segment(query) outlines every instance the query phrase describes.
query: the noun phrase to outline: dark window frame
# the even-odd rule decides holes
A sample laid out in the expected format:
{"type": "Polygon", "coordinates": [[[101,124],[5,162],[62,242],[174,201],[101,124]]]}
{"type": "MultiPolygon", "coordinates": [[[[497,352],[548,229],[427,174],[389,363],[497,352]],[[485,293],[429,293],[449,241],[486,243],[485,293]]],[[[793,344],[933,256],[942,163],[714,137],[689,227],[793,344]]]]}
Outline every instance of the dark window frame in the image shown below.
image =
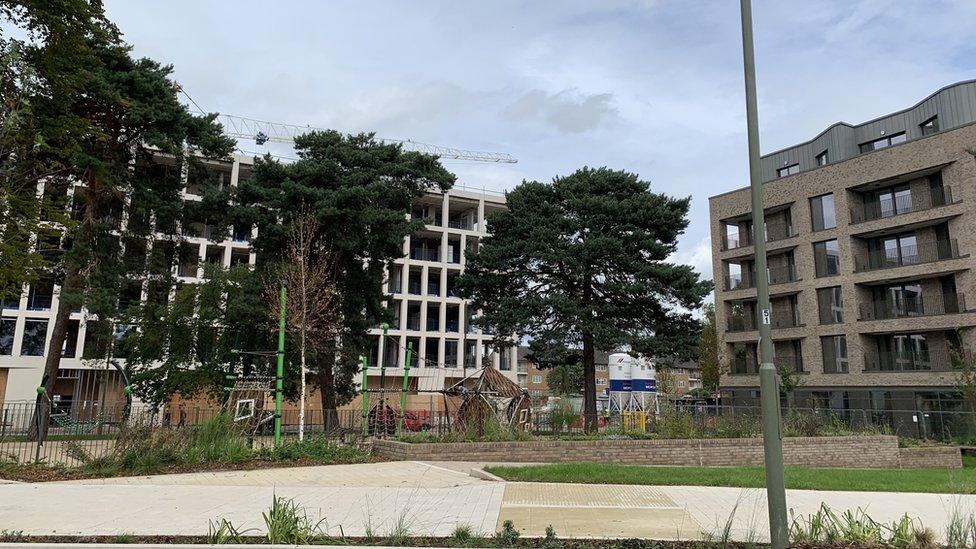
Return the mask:
{"type": "Polygon", "coordinates": [[[834,193],[825,193],[809,198],[809,202],[811,215],[811,228],[812,232],[817,232],[837,228],[836,203],[834,193]],[[830,203],[832,212],[830,216],[832,224],[828,226],[828,219],[825,214],[824,199],[830,197],[830,203]],[[819,212],[819,221],[818,217],[819,212]]]}
{"type": "Polygon", "coordinates": [[[889,135],[865,142],[859,144],[859,149],[860,153],[865,153],[890,147],[907,141],[907,137],[905,131],[901,131],[889,135]]]}
{"type": "Polygon", "coordinates": [[[794,163],[783,167],[776,170],[777,178],[781,178],[796,174],[800,172],[799,163],[794,163]]]}
{"type": "Polygon", "coordinates": [[[824,149],[823,151],[815,156],[815,161],[818,166],[824,166],[830,163],[829,156],[829,149],[824,149]]]}
{"type": "Polygon", "coordinates": [[[932,135],[939,132],[940,130],[938,115],[936,114],[923,121],[919,126],[920,131],[922,136],[932,135]]]}

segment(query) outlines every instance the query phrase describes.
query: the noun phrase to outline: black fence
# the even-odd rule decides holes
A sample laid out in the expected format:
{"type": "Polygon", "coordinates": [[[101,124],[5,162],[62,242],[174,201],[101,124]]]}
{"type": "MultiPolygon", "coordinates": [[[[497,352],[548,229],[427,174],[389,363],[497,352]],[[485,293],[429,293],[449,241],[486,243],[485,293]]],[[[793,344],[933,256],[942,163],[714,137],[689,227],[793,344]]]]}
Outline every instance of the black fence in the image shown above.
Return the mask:
{"type": "MultiPolygon", "coordinates": [[[[304,431],[309,436],[324,437],[349,443],[376,438],[399,438],[412,441],[523,440],[534,437],[679,438],[737,438],[761,436],[761,410],[755,406],[710,405],[663,401],[646,403],[645,410],[611,414],[599,413],[588,423],[583,414],[568,407],[525,411],[511,421],[492,419],[462,422],[458,413],[429,408],[398,411],[393,405],[375,406],[364,416],[360,409],[305,411],[304,431]]],[[[112,453],[120,436],[137,428],[175,432],[199,427],[223,412],[247,436],[253,449],[272,444],[273,418],[271,412],[212,407],[164,406],[156,409],[143,406],[127,407],[123,405],[41,409],[40,417],[33,402],[6,403],[0,410],[0,462],[37,463],[72,466],[112,453]],[[47,414],[47,430],[39,427],[47,414]]],[[[888,410],[806,408],[785,408],[782,413],[785,436],[824,436],[866,434],[888,434],[976,447],[976,414],[962,411],[888,410]]],[[[286,409],[282,416],[282,431],[287,440],[296,438],[299,428],[298,410],[286,409]]]]}

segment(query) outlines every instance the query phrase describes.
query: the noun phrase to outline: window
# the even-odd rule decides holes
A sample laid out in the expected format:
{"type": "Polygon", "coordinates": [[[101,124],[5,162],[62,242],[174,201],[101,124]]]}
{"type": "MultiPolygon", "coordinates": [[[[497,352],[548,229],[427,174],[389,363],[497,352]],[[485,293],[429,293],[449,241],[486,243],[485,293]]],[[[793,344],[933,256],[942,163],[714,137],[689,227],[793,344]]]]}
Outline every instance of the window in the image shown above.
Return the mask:
{"type": "Polygon", "coordinates": [[[604,364],[597,364],[595,367],[596,371],[607,371],[608,369],[608,365],[604,364]]]}
{"type": "Polygon", "coordinates": [[[605,378],[599,377],[597,378],[596,379],[596,385],[606,385],[607,383],[607,379],[605,378]]]}
{"type": "Polygon", "coordinates": [[[861,153],[869,152],[871,151],[880,149],[906,141],[906,136],[904,132],[900,132],[892,135],[880,138],[876,140],[860,144],[859,148],[861,153]]]}
{"type": "Polygon", "coordinates": [[[27,304],[27,309],[33,311],[43,311],[48,310],[52,307],[54,288],[54,279],[42,278],[30,285],[27,304]]]}
{"type": "Polygon", "coordinates": [[[777,169],[777,177],[780,178],[799,173],[799,164],[797,163],[777,169]]]}
{"type": "Polygon", "coordinates": [[[885,237],[869,241],[870,263],[869,268],[886,268],[905,265],[911,265],[919,263],[917,239],[914,233],[885,237]]]}
{"type": "Polygon", "coordinates": [[[77,353],[77,349],[80,321],[78,320],[69,320],[65,336],[65,340],[62,349],[62,356],[65,358],[75,358],[77,353]]]}
{"type": "Polygon", "coordinates": [[[735,263],[730,263],[726,265],[728,270],[727,281],[727,290],[731,291],[745,286],[743,278],[743,270],[741,264],[735,263]]]}
{"type": "Polygon", "coordinates": [[[540,375],[533,375],[532,378],[532,383],[537,384],[543,383],[542,382],[542,376],[540,375]]]}
{"type": "Polygon", "coordinates": [[[839,274],[839,268],[840,258],[838,240],[821,241],[813,244],[816,273],[817,277],[833,276],[839,274]]]}
{"type": "Polygon", "coordinates": [[[0,321],[0,355],[11,355],[12,353],[14,337],[16,326],[16,319],[10,318],[2,318],[0,321]]]}
{"type": "Polygon", "coordinates": [[[26,320],[21,347],[21,356],[43,356],[47,329],[48,321],[44,320],[26,320]]]}
{"type": "Polygon", "coordinates": [[[811,198],[810,203],[812,223],[812,230],[816,232],[836,227],[836,220],[834,198],[832,193],[827,194],[811,198]]]}
{"type": "Polygon", "coordinates": [[[817,290],[820,324],[832,324],[843,323],[843,310],[842,289],[839,285],[835,287],[823,288],[817,290]]]}
{"type": "Polygon", "coordinates": [[[824,373],[848,373],[849,369],[848,354],[846,340],[846,336],[842,335],[835,335],[833,336],[826,336],[821,338],[824,370],[824,373]]]}
{"type": "Polygon", "coordinates": [[[869,194],[869,201],[870,207],[877,210],[867,212],[869,219],[883,218],[910,212],[912,211],[912,195],[908,185],[891,187],[869,194]]]}
{"type": "Polygon", "coordinates": [[[816,156],[815,159],[817,166],[826,166],[829,162],[829,158],[828,151],[826,149],[816,156]]]}
{"type": "Polygon", "coordinates": [[[725,224],[725,249],[734,249],[748,244],[747,240],[741,237],[741,232],[739,224],[725,224]]]}
{"type": "Polygon", "coordinates": [[[939,131],[940,127],[939,126],[938,116],[936,115],[928,119],[919,126],[921,130],[921,134],[925,136],[933,134],[939,131]]]}

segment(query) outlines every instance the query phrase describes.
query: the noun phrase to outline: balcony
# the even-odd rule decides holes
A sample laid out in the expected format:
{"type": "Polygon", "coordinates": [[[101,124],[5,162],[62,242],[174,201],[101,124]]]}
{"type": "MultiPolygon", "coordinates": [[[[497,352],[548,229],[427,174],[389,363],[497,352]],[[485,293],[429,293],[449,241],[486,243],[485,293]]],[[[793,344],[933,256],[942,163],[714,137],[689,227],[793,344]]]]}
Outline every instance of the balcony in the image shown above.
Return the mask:
{"type": "Polygon", "coordinates": [[[754,331],[758,329],[757,319],[751,315],[734,315],[728,318],[727,327],[727,332],[739,332],[754,331]]]}
{"type": "Polygon", "coordinates": [[[473,230],[473,224],[468,219],[464,218],[458,219],[449,219],[448,224],[448,228],[467,230],[473,230]]]}
{"type": "Polygon", "coordinates": [[[877,300],[860,304],[860,320],[867,321],[954,314],[966,311],[965,295],[961,293],[948,293],[933,299],[926,300],[921,296],[903,298],[898,301],[884,300],[877,300]]]}
{"type": "Polygon", "coordinates": [[[722,242],[722,250],[726,251],[749,246],[753,245],[752,237],[751,233],[744,233],[746,234],[732,235],[726,235],[722,242]]]}
{"type": "Polygon", "coordinates": [[[856,224],[936,208],[954,203],[950,186],[929,189],[928,193],[917,196],[909,195],[896,195],[893,199],[872,201],[864,204],[862,208],[851,208],[851,224],[856,224]]]}
{"type": "Polygon", "coordinates": [[[933,246],[908,245],[890,249],[877,250],[859,255],[855,257],[856,272],[862,272],[871,271],[932,262],[960,257],[956,239],[940,240],[933,246]]]}
{"type": "Polygon", "coordinates": [[[407,330],[419,331],[421,324],[419,316],[411,316],[407,318],[406,327],[407,330]]]}
{"type": "Polygon", "coordinates": [[[439,261],[439,254],[437,249],[413,248],[410,251],[410,258],[415,260],[432,261],[439,261]]]}
{"type": "Polygon", "coordinates": [[[767,224],[766,237],[766,242],[773,242],[798,236],[798,231],[793,226],[782,223],[776,224],[767,224]]]}
{"type": "MultiPolygon", "coordinates": [[[[768,278],[768,284],[773,285],[798,281],[795,265],[783,265],[767,268],[768,278]]],[[[754,272],[750,271],[746,277],[741,274],[733,275],[727,275],[725,279],[725,287],[727,291],[750,289],[755,287],[754,278],[754,272]]]]}
{"type": "Polygon", "coordinates": [[[947,350],[928,350],[921,352],[910,353],[896,352],[876,352],[865,356],[864,372],[926,371],[944,372],[950,370],[951,356],[947,350]]]}
{"type": "MultiPolygon", "coordinates": [[[[745,375],[754,375],[759,373],[759,365],[755,357],[748,356],[746,357],[733,357],[730,365],[732,374],[745,375]]],[[[773,364],[780,368],[786,369],[794,373],[804,373],[802,357],[791,355],[778,356],[773,358],[773,364]]]]}

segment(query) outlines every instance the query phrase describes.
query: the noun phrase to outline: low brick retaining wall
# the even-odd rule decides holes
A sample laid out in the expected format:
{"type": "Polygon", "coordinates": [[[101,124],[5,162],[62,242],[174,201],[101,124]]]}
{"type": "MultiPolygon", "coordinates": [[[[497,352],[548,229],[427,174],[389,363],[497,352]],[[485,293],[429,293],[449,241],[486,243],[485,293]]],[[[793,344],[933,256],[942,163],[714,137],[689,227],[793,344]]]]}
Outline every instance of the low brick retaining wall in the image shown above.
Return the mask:
{"type": "Polygon", "coordinates": [[[922,468],[949,468],[953,469],[962,467],[961,454],[959,447],[949,446],[932,446],[928,447],[899,448],[900,467],[905,469],[922,468]]]}
{"type": "MultiPolygon", "coordinates": [[[[395,460],[496,462],[536,462],[547,463],[581,461],[664,466],[726,466],[759,465],[763,464],[763,447],[761,438],[733,439],[607,440],[446,443],[409,443],[387,440],[374,441],[373,449],[378,455],[395,460]]],[[[903,453],[895,436],[846,436],[842,437],[792,437],[784,439],[784,459],[787,465],[842,468],[904,468],[903,461],[913,467],[923,467],[920,463],[929,458],[933,461],[924,467],[958,468],[962,465],[958,447],[915,448],[903,453]],[[930,452],[913,452],[923,449],[930,452]]]]}

